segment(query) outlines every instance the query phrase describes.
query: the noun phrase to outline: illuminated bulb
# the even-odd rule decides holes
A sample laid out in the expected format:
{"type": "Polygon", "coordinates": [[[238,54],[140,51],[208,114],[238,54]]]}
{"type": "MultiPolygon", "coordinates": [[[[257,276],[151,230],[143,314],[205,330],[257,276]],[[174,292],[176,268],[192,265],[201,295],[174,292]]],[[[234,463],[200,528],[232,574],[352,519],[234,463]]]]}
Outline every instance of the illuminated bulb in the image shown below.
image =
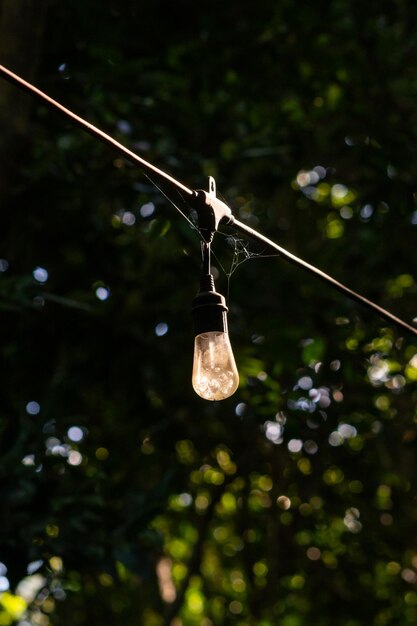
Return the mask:
{"type": "Polygon", "coordinates": [[[194,357],[192,380],[193,387],[196,393],[201,397],[207,400],[220,400],[225,399],[232,395],[238,387],[239,383],[239,377],[228,334],[227,332],[213,331],[198,334],[195,338],[194,357]]]}
{"type": "Polygon", "coordinates": [[[210,273],[202,277],[201,290],[193,302],[193,313],[195,329],[194,357],[192,379],[192,384],[196,393],[204,399],[212,401],[226,399],[235,392],[239,384],[239,377],[227,329],[227,309],[224,297],[214,290],[214,281],[210,273]]]}

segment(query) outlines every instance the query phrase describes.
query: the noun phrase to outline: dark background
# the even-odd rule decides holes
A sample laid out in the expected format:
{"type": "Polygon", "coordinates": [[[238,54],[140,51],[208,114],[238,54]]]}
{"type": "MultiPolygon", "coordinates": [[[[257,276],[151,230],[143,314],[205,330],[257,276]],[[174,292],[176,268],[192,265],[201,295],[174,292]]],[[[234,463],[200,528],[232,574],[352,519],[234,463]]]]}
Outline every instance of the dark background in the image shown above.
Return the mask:
{"type": "MultiPolygon", "coordinates": [[[[281,259],[265,257],[265,250],[224,226],[214,240],[217,288],[228,297],[230,334],[241,378],[240,388],[231,399],[211,404],[198,398],[190,388],[193,341],[190,307],[198,288],[201,255],[198,233],[140,171],[3,79],[0,83],[0,304],[1,308],[0,443],[0,623],[26,625],[132,625],[382,626],[417,623],[416,453],[417,341],[281,259]]],[[[416,314],[417,136],[416,9],[412,2],[289,1],[225,2],[1,0],[0,5],[0,62],[191,188],[206,188],[210,174],[239,219],[411,323],[416,314]]],[[[183,198],[171,197],[182,211],[183,198]]]]}

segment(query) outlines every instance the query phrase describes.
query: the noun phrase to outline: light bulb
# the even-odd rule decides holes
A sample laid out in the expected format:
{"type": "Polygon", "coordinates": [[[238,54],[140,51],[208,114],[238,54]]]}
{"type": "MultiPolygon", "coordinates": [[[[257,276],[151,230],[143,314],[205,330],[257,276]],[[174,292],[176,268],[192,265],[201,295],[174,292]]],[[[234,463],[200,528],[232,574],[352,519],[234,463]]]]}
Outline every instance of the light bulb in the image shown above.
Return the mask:
{"type": "Polygon", "coordinates": [[[195,337],[194,356],[192,379],[192,384],[195,391],[202,398],[208,400],[222,400],[227,398],[235,392],[239,384],[239,377],[228,334],[227,332],[215,331],[210,331],[199,334],[195,337]]]}
{"type": "Polygon", "coordinates": [[[229,338],[227,324],[227,306],[223,296],[215,291],[213,276],[205,273],[201,278],[200,291],[193,301],[192,313],[194,320],[195,337],[193,370],[192,377],[192,384],[195,391],[201,398],[208,400],[221,400],[229,397],[235,392],[239,384],[239,377],[229,338]]]}

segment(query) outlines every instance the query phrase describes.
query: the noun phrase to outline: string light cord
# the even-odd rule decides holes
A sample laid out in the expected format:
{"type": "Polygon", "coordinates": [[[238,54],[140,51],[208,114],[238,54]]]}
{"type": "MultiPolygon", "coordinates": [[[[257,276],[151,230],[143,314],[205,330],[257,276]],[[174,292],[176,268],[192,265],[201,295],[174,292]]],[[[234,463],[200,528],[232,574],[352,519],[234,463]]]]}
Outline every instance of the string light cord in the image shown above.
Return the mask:
{"type": "Polygon", "coordinates": [[[346,296],[364,306],[383,318],[411,334],[417,337],[417,329],[377,304],[354,291],[319,269],[286,250],[262,234],[234,218],[230,208],[216,197],[216,193],[214,179],[210,178],[209,187],[209,192],[200,191],[194,191],[162,170],[158,168],[136,154],[95,126],[65,107],[42,91],[5,67],[0,64],[0,76],[71,120],[76,125],[111,148],[122,156],[128,161],[140,168],[144,173],[149,175],[151,182],[153,177],[165,182],[182,195],[191,209],[197,211],[200,229],[205,241],[210,242],[220,223],[230,225],[236,230],[265,245],[287,261],[309,273],[346,296]]]}
{"type": "Polygon", "coordinates": [[[178,190],[190,197],[195,195],[195,192],[184,185],[180,182],[136,154],[95,126],[68,109],[39,89],[5,67],[0,64],[0,75],[8,81],[36,98],[65,116],[71,119],[74,124],[78,126],[91,135],[110,147],[132,163],[152,175],[156,176],[170,184],[178,190]]]}
{"type": "Polygon", "coordinates": [[[310,264],[286,250],[265,236],[240,221],[235,220],[233,225],[240,233],[245,233],[253,239],[264,244],[284,259],[297,267],[301,268],[332,287],[351,299],[359,303],[393,324],[417,337],[417,329],[377,304],[361,295],[335,279],[321,270],[310,264]]]}

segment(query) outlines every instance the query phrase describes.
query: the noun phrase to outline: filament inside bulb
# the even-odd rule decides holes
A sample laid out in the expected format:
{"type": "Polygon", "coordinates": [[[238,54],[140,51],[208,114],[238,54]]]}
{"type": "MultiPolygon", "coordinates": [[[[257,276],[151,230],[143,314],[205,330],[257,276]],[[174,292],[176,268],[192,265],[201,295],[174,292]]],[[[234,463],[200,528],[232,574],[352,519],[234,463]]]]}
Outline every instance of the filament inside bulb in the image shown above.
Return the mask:
{"type": "Polygon", "coordinates": [[[196,393],[201,397],[207,400],[222,400],[232,395],[236,390],[239,384],[239,377],[228,334],[226,332],[214,331],[198,334],[195,339],[194,359],[192,381],[193,387],[196,393]]]}

